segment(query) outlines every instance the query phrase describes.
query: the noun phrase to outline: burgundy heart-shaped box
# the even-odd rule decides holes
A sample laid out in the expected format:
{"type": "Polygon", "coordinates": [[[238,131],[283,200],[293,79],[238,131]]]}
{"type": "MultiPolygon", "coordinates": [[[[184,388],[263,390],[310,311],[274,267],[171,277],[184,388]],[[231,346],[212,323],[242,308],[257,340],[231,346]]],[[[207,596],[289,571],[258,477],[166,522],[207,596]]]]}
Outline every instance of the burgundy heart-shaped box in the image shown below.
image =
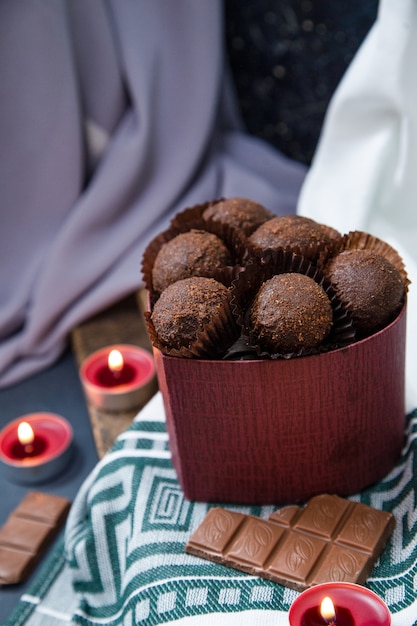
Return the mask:
{"type": "Polygon", "coordinates": [[[186,498],[195,501],[253,504],[280,504],[302,501],[322,492],[344,495],[354,494],[384,477],[395,465],[401,453],[405,431],[405,359],[406,311],[405,307],[389,326],[367,338],[334,351],[291,359],[238,361],[191,359],[168,356],[154,349],[158,380],[164,403],[172,460],[186,498]]]}

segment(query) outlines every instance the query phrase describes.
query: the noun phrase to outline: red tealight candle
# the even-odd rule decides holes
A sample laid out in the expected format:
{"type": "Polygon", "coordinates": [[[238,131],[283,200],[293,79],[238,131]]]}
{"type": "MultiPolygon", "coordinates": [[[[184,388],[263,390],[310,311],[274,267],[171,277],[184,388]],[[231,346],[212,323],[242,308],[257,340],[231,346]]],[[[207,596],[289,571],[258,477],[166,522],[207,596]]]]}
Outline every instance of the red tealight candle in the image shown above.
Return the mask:
{"type": "Polygon", "coordinates": [[[337,615],[334,604],[330,597],[325,596],[319,606],[307,609],[302,617],[301,626],[355,626],[351,613],[348,608],[340,607],[337,608],[337,615]]]}
{"type": "Polygon", "coordinates": [[[391,618],[388,608],[381,598],[365,587],[351,583],[323,583],[306,590],[293,602],[289,614],[290,626],[390,626],[391,618]]]}
{"type": "Polygon", "coordinates": [[[104,387],[114,387],[131,383],[135,376],[135,369],[130,361],[125,363],[122,353],[117,349],[112,349],[108,355],[107,364],[100,368],[97,373],[97,382],[104,387]]]}
{"type": "Polygon", "coordinates": [[[11,449],[11,455],[17,459],[22,459],[35,457],[44,452],[47,444],[44,438],[35,434],[30,424],[26,420],[19,423],[17,430],[17,439],[14,443],[11,449]]]}
{"type": "Polygon", "coordinates": [[[137,346],[122,344],[114,346],[108,346],[91,354],[82,364],[80,368],[80,377],[86,396],[90,403],[97,407],[111,411],[119,411],[131,409],[139,406],[149,394],[149,389],[154,380],[155,374],[155,368],[152,355],[147,351],[137,346]]]}
{"type": "Polygon", "coordinates": [[[41,482],[53,478],[61,473],[71,457],[73,435],[71,426],[65,419],[58,415],[50,413],[33,413],[14,420],[4,427],[0,434],[0,459],[7,477],[16,482],[31,484],[41,482]]]}

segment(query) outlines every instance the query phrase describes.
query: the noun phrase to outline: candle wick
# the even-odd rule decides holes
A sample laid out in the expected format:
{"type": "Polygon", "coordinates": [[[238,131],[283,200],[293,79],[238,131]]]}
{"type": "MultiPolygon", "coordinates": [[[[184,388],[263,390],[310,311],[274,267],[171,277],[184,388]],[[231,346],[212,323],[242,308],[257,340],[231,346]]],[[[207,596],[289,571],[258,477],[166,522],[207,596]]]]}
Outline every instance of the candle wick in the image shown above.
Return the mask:
{"type": "Polygon", "coordinates": [[[34,450],[34,448],[33,444],[26,444],[25,446],[24,444],[24,449],[27,454],[31,454],[34,450]]]}

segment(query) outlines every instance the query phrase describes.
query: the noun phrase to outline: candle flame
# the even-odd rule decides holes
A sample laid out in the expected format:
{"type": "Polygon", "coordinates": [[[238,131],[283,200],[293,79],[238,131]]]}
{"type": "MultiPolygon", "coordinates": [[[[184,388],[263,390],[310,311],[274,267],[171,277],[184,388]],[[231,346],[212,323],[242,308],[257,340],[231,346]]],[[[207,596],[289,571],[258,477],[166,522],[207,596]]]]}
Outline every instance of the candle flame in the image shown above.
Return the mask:
{"type": "Polygon", "coordinates": [[[323,599],[320,606],[320,612],[322,617],[329,622],[334,620],[336,616],[333,602],[332,602],[331,598],[326,596],[323,599]]]}
{"type": "Polygon", "coordinates": [[[124,365],[124,362],[123,357],[120,351],[116,349],[114,349],[110,351],[108,358],[108,365],[109,369],[113,372],[119,372],[123,369],[124,365]]]}
{"type": "Polygon", "coordinates": [[[27,445],[33,443],[35,436],[32,428],[29,423],[22,421],[18,426],[17,433],[19,442],[23,445],[27,445]]]}

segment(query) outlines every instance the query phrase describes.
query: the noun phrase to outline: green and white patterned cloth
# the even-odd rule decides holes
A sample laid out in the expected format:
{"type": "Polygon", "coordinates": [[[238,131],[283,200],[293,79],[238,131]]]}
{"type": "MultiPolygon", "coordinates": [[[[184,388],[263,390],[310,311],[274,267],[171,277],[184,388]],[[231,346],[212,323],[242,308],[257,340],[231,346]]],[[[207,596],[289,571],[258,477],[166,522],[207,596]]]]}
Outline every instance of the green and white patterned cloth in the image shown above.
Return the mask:
{"type": "MultiPolygon", "coordinates": [[[[282,586],[185,554],[184,546],[192,532],[205,516],[210,505],[185,501],[171,463],[161,397],[159,392],[137,417],[131,427],[120,436],[112,449],[98,465],[82,487],[72,507],[66,533],[66,563],[61,550],[52,556],[37,584],[22,600],[12,625],[44,626],[64,624],[126,626],[140,625],[153,626],[166,623],[188,626],[273,626],[288,626],[288,609],[298,593],[282,586]]],[[[417,624],[417,409],[407,417],[407,444],[396,467],[384,480],[352,498],[377,508],[392,511],[396,519],[396,528],[386,548],[367,581],[367,586],[383,598],[390,608],[393,626],[411,626],[417,624]]],[[[227,508],[266,517],[275,507],[242,507],[234,505],[227,508]]]]}

